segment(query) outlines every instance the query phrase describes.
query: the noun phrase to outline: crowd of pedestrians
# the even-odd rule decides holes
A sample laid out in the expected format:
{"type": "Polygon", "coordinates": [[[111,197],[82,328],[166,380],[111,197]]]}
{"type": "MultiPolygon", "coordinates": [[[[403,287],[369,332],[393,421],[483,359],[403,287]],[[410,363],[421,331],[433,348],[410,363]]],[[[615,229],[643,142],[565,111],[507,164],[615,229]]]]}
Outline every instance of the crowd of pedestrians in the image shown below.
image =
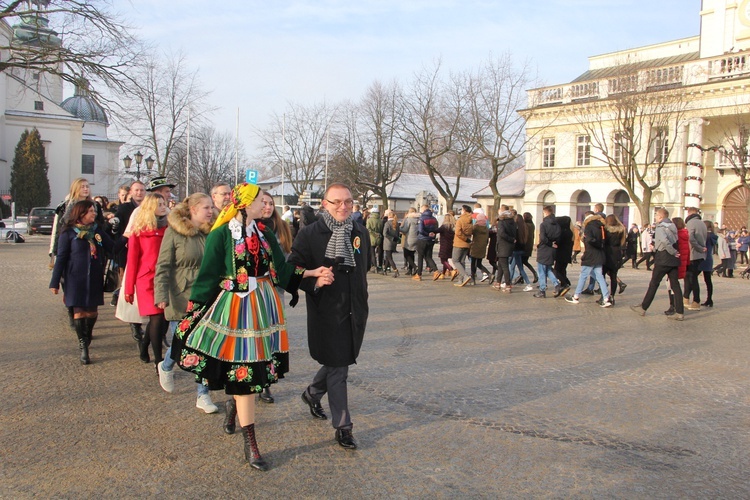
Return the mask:
{"type": "MultiPolygon", "coordinates": [[[[146,184],[137,181],[121,189],[118,202],[111,204],[100,196],[95,202],[85,179],[74,181],[67,199],[59,206],[50,250],[52,273],[49,287],[55,295],[63,289],[63,301],[78,339],[81,364],[91,364],[90,347],[99,306],[104,304],[103,288],[107,261],[120,270],[121,289],[112,295],[117,317],[130,325],[141,362],[152,363],[163,391],[174,392],[174,365],[194,374],[197,385],[196,407],[209,414],[219,411],[208,391],[223,390],[228,396],[223,430],[234,434],[238,423],[243,433],[245,458],[254,469],[267,470],[269,466],[260,453],[255,430],[255,396],[268,403],[275,402],[269,388],[289,370],[289,347],[284,316],[285,297],[295,306],[300,289],[307,295],[309,353],[322,365],[301,397],[315,419],[328,419],[319,401],[327,394],[337,443],[348,450],[356,448],[346,394],[347,367],[357,361],[367,319],[367,280],[372,244],[369,232],[352,218],[353,199],[347,186],[331,184],[319,215],[303,206],[298,214],[289,213],[286,220],[277,212],[272,197],[252,184],[216,184],[210,194],[194,193],[179,203],[173,203],[170,182],[159,176],[146,184]]],[[[380,223],[373,228],[379,235],[384,223],[380,223]]]]}

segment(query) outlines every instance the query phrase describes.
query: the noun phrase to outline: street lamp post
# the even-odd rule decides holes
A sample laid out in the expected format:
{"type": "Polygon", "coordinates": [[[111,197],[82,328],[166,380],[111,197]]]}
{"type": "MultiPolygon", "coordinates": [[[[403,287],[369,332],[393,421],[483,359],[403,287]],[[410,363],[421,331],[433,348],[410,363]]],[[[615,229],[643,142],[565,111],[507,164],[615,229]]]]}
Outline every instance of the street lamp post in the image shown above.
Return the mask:
{"type": "MultiPolygon", "coordinates": [[[[136,177],[139,182],[141,178],[141,165],[143,161],[143,155],[139,150],[134,154],[134,158],[132,158],[128,155],[122,160],[125,168],[125,172],[129,172],[132,164],[133,160],[135,160],[136,166],[136,177]]],[[[155,162],[155,160],[150,156],[145,159],[146,168],[150,172],[155,162]]]]}

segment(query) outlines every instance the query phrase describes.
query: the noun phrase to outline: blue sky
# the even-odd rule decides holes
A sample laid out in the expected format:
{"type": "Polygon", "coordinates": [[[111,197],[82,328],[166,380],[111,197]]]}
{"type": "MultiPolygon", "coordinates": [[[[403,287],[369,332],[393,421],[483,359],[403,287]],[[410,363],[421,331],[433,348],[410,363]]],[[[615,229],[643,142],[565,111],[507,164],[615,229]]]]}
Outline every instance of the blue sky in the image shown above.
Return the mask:
{"type": "Polygon", "coordinates": [[[568,82],[589,68],[586,57],[700,34],[700,0],[460,0],[380,0],[298,0],[240,0],[216,2],[201,0],[114,0],[115,8],[125,15],[147,40],[166,50],[184,50],[190,66],[199,69],[203,86],[212,92],[210,103],[219,108],[212,118],[218,129],[234,132],[238,106],[240,110],[240,135],[250,156],[255,156],[253,130],[265,127],[272,112],[282,113],[288,102],[315,103],[358,99],[374,80],[407,82],[417,70],[440,57],[445,70],[468,70],[476,67],[491,54],[511,53],[518,61],[529,59],[543,84],[551,85],[568,82]]]}

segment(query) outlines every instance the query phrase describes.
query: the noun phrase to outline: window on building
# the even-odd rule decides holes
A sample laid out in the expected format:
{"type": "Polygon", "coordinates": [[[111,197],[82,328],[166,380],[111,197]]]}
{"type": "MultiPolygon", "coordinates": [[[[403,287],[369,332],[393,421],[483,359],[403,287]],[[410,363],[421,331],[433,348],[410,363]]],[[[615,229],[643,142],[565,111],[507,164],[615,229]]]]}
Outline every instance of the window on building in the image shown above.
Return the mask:
{"type": "Polygon", "coordinates": [[[44,110],[44,102],[42,101],[35,101],[34,104],[34,109],[37,110],[44,110]]]}
{"type": "Polygon", "coordinates": [[[555,138],[544,138],[543,141],[543,167],[555,167],[555,138]]]}
{"type": "Polygon", "coordinates": [[[650,152],[652,163],[662,164],[667,162],[669,152],[668,131],[666,128],[658,128],[653,130],[652,131],[652,138],[650,152]]]}
{"type": "Polygon", "coordinates": [[[625,161],[626,149],[624,142],[624,138],[623,134],[618,132],[614,134],[613,141],[613,160],[615,165],[623,165],[625,161]]]}
{"type": "Polygon", "coordinates": [[[590,165],[590,137],[586,135],[581,135],[577,137],[577,149],[576,162],[577,166],[586,166],[590,165]]]}
{"type": "Polygon", "coordinates": [[[95,155],[82,155],[82,171],[81,169],[82,174],[86,174],[93,175],[95,172],[95,155]]]}

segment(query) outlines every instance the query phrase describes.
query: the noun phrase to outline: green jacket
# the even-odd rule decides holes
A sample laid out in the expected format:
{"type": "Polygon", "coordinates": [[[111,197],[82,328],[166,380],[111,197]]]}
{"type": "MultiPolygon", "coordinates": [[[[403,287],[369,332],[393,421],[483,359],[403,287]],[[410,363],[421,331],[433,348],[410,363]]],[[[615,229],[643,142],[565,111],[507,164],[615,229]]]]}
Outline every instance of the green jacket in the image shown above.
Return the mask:
{"type": "MultiPolygon", "coordinates": [[[[234,291],[242,291],[242,283],[239,279],[235,263],[243,259],[235,260],[235,245],[243,242],[233,239],[229,223],[209,232],[206,241],[204,255],[200,270],[193,285],[190,301],[202,304],[211,303],[218,295],[221,289],[230,289],[234,291]]],[[[292,294],[292,300],[290,305],[295,306],[298,299],[297,289],[304,273],[304,268],[297,267],[287,262],[274,233],[269,229],[259,223],[271,258],[267,263],[269,267],[269,275],[275,285],[283,288],[292,294]]],[[[246,258],[244,267],[249,270],[253,268],[253,262],[246,258]]],[[[249,252],[245,252],[245,256],[249,256],[249,252]]]]}
{"type": "Polygon", "coordinates": [[[382,236],[384,224],[378,212],[371,213],[366,222],[366,227],[369,232],[371,245],[375,247],[379,246],[382,242],[382,236]]]}

